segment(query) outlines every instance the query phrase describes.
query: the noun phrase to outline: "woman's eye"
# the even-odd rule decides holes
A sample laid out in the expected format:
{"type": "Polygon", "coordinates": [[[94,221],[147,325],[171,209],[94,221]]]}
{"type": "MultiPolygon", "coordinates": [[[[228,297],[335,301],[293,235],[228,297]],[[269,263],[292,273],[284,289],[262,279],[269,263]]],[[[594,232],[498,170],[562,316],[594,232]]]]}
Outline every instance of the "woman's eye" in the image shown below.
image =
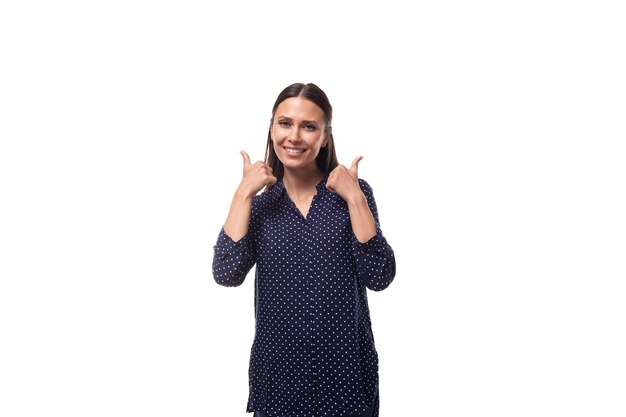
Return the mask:
{"type": "Polygon", "coordinates": [[[279,121],[279,125],[284,127],[288,127],[290,125],[289,122],[285,121],[279,121]]]}
{"type": "Polygon", "coordinates": [[[314,130],[315,130],[315,126],[313,125],[305,125],[304,128],[311,131],[314,130]]]}

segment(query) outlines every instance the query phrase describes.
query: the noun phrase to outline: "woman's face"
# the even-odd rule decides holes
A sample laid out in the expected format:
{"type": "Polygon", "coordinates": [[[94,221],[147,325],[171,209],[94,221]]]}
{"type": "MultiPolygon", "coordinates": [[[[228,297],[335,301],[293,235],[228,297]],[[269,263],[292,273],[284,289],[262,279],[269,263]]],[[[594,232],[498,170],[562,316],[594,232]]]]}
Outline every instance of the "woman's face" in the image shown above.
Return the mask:
{"type": "Polygon", "coordinates": [[[276,109],[270,132],[275,152],[286,169],[315,168],[315,160],[321,147],[327,143],[323,110],[310,100],[299,97],[293,97],[282,101],[276,109]]]}

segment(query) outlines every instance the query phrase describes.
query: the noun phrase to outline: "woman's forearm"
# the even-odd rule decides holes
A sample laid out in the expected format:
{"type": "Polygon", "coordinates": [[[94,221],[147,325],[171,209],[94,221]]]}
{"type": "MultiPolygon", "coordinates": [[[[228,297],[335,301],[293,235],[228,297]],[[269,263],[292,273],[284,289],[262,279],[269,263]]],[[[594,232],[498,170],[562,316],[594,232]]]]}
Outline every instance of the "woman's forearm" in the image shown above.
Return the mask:
{"type": "Polygon", "coordinates": [[[234,194],[226,221],[223,227],[226,234],[234,241],[238,241],[248,233],[248,226],[250,218],[253,196],[249,195],[239,188],[238,188],[234,194]]]}
{"type": "Polygon", "coordinates": [[[347,201],[348,205],[350,218],[353,231],[358,241],[362,243],[366,242],[376,235],[377,231],[373,215],[370,209],[365,195],[361,192],[351,198],[347,201]]]}

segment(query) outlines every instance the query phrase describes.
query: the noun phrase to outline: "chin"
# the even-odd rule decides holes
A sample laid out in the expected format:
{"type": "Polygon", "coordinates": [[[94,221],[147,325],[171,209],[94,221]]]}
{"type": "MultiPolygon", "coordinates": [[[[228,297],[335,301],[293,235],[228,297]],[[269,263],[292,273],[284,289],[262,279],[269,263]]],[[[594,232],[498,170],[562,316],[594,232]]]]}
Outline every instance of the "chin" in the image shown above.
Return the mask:
{"type": "Polygon", "coordinates": [[[282,163],[285,168],[293,169],[308,168],[313,167],[316,165],[314,160],[312,161],[285,161],[281,160],[282,163]]]}

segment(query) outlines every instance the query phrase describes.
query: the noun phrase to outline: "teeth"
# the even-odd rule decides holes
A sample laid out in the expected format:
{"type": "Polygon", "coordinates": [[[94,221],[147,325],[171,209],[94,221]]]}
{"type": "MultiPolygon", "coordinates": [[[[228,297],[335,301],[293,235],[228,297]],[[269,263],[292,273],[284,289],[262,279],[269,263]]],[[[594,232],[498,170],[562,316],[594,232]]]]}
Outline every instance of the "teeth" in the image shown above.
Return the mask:
{"type": "Polygon", "coordinates": [[[293,153],[301,153],[305,151],[302,149],[284,148],[288,151],[286,152],[293,153]]]}

